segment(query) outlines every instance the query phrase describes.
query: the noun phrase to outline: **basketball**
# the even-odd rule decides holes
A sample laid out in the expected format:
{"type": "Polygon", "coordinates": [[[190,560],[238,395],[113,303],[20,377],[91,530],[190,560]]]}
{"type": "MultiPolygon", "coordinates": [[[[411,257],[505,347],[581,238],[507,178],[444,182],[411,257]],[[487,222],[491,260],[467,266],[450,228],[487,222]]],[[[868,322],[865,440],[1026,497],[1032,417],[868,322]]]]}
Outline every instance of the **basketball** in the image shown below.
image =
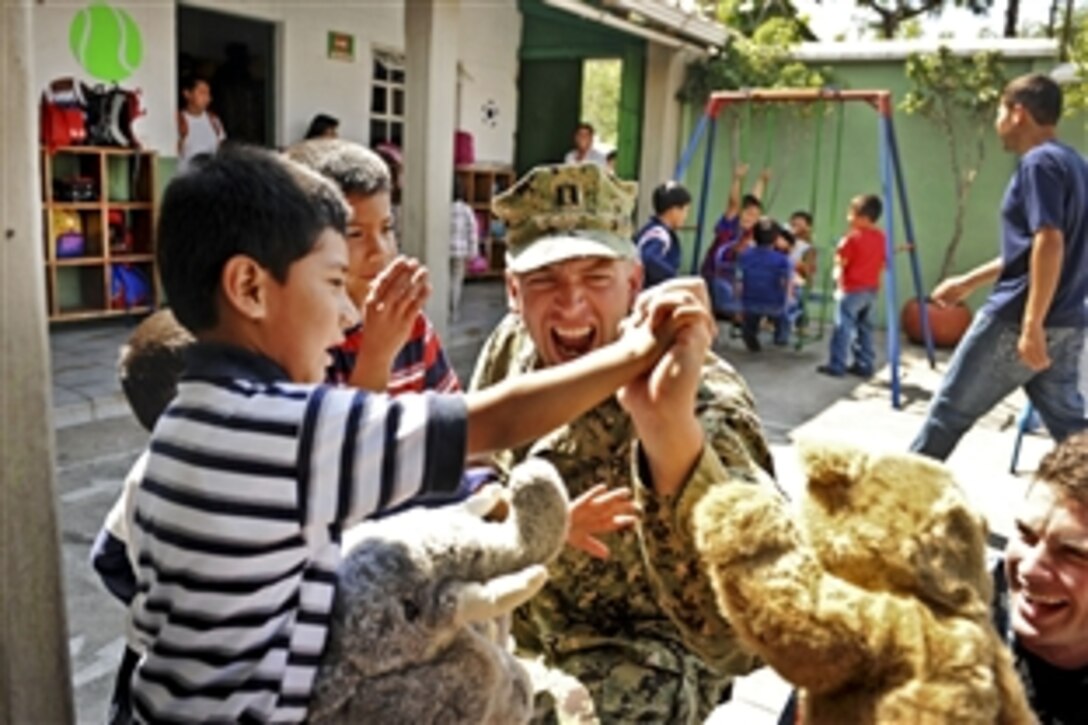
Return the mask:
{"type": "Polygon", "coordinates": [[[69,44],[73,55],[87,73],[97,80],[108,82],[120,82],[133,74],[142,60],[143,51],[141,35],[138,27],[128,12],[101,2],[96,2],[77,12],[72,20],[69,31],[69,44]]]}

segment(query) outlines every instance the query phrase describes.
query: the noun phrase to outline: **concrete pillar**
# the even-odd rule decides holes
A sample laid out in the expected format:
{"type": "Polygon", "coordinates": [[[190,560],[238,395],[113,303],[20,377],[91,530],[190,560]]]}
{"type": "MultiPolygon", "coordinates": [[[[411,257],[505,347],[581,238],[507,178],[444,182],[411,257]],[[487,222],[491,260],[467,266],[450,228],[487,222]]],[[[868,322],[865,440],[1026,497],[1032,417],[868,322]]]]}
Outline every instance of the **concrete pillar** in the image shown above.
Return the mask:
{"type": "Polygon", "coordinates": [[[682,107],[676,96],[683,82],[686,65],[696,56],[682,49],[674,49],[658,43],[649,42],[647,52],[644,109],[642,136],[643,140],[639,174],[640,183],[639,210],[640,222],[645,220],[652,212],[651,195],[654,187],[671,178],[686,138],[680,138],[682,127],[682,107]]]}
{"type": "Polygon", "coordinates": [[[405,0],[406,86],[405,172],[403,206],[404,217],[402,247],[407,254],[417,257],[429,267],[433,292],[426,310],[442,336],[447,328],[449,287],[448,242],[452,196],[453,152],[460,17],[460,0],[405,0]]]}
{"type": "Polygon", "coordinates": [[[51,417],[51,390],[43,268],[36,94],[32,86],[31,52],[33,3],[7,0],[0,4],[0,85],[5,99],[0,126],[0,331],[0,589],[0,723],[65,723],[74,721],[71,691],[56,509],[53,482],[54,441],[51,417]]]}

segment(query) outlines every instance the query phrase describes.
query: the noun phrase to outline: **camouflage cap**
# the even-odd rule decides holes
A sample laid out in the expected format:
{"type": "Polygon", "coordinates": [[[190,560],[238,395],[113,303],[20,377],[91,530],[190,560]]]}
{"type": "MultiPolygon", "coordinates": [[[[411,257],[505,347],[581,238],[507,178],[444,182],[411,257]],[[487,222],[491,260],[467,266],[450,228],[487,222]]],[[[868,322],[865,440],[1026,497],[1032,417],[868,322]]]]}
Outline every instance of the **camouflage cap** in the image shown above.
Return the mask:
{"type": "Polygon", "coordinates": [[[595,164],[542,165],[533,169],[508,190],[492,200],[492,210],[507,226],[507,267],[511,272],[521,273],[576,257],[636,258],[637,252],[632,240],[632,217],[638,183],[622,181],[595,164]]]}

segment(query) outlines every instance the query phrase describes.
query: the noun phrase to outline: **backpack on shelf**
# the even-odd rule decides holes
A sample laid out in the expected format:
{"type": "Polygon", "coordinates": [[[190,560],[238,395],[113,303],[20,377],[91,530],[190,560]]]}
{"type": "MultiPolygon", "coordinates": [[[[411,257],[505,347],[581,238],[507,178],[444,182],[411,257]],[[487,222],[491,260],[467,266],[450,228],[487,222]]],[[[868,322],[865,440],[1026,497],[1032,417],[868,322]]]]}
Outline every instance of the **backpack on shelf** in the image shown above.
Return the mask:
{"type": "Polygon", "coordinates": [[[136,307],[149,305],[151,300],[151,284],[145,273],[131,264],[113,264],[111,271],[111,281],[110,306],[114,309],[123,309],[128,310],[136,307]]]}
{"type": "Polygon", "coordinates": [[[84,103],[78,83],[72,78],[60,78],[52,82],[40,98],[40,141],[51,154],[61,147],[80,145],[86,142],[86,132],[84,103]]]}
{"type": "Polygon", "coordinates": [[[86,100],[87,118],[87,133],[88,143],[92,145],[131,148],[140,148],[141,144],[134,134],[133,123],[147,111],[141,107],[140,90],[130,91],[117,86],[109,87],[101,85],[92,87],[83,85],[83,95],[86,100]]]}

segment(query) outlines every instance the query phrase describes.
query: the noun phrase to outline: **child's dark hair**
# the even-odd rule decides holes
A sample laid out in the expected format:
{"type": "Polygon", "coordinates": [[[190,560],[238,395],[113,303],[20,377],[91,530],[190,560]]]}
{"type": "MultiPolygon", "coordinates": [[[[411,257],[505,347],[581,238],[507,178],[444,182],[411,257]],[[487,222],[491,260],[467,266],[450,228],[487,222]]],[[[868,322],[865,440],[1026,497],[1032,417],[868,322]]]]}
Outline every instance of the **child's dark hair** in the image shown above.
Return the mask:
{"type": "Polygon", "coordinates": [[[675,207],[682,207],[690,205],[692,198],[688,190],[682,185],[674,181],[667,181],[655,188],[652,194],[652,202],[655,214],[660,215],[675,207]]]}
{"type": "Polygon", "coordinates": [[[222,272],[227,261],[238,254],[248,256],[270,272],[277,281],[285,283],[290,265],[311,252],[321,233],[329,227],[343,233],[351,211],[340,193],[329,181],[266,150],[238,146],[195,160],[190,170],[174,178],[164,192],[157,229],[157,256],[162,283],[177,320],[195,334],[217,325],[217,301],[222,272]]]}
{"type": "Polygon", "coordinates": [[[150,431],[168,405],[176,395],[178,382],[184,367],[183,353],[195,341],[192,334],[179,324],[170,310],[160,310],[141,322],[121,349],[118,365],[118,373],[122,389],[130,408],[141,425],[150,431]]]}
{"type": "Polygon", "coordinates": [[[870,194],[856,196],[850,203],[856,215],[862,216],[875,223],[880,219],[883,209],[883,205],[879,196],[870,194]]]}
{"type": "Polygon", "coordinates": [[[607,153],[605,158],[607,162],[613,162],[617,159],[618,155],[618,151],[616,149],[612,149],[607,153]]]}
{"type": "Polygon", "coordinates": [[[305,136],[306,140],[321,138],[330,130],[338,129],[340,123],[338,119],[328,114],[319,113],[311,120],[305,136]]]}
{"type": "Polygon", "coordinates": [[[807,225],[811,227],[813,223],[813,217],[811,213],[805,210],[798,210],[791,213],[790,219],[799,218],[804,219],[807,225]]]}
{"type": "Polygon", "coordinates": [[[761,200],[756,196],[752,194],[746,194],[742,196],[741,208],[742,210],[755,207],[763,211],[763,205],[761,200]]]}
{"type": "Polygon", "coordinates": [[[180,90],[183,92],[188,92],[194,90],[198,84],[203,83],[210,87],[210,83],[208,79],[202,76],[193,74],[195,75],[187,75],[181,79],[180,90]]]}
{"type": "Polygon", "coordinates": [[[773,219],[769,217],[761,217],[753,227],[752,233],[754,243],[759,247],[771,246],[783,233],[782,227],[773,219]]]}
{"type": "Polygon", "coordinates": [[[291,146],[286,153],[288,158],[314,171],[335,183],[345,195],[355,195],[368,197],[380,192],[389,192],[393,186],[389,167],[379,154],[359,144],[339,139],[313,139],[291,146]]]}
{"type": "Polygon", "coordinates": [[[1061,87],[1051,78],[1044,74],[1035,73],[1018,77],[1007,84],[1002,95],[1002,101],[1007,106],[1019,104],[1027,111],[1038,124],[1045,126],[1055,126],[1061,117],[1063,103],[1061,87]]]}

